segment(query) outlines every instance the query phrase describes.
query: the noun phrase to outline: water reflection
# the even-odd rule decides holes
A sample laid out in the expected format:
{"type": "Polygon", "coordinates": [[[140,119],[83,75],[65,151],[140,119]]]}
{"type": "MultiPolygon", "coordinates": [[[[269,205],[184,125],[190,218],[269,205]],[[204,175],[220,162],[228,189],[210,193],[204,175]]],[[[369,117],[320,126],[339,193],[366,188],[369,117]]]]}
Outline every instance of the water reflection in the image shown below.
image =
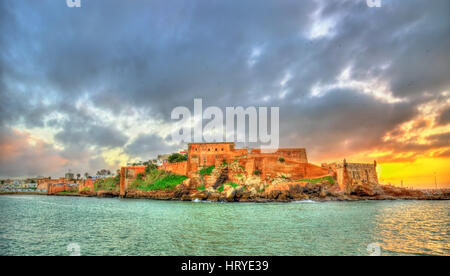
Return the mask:
{"type": "Polygon", "coordinates": [[[418,201],[416,202],[398,202],[395,204],[383,206],[376,217],[376,239],[382,247],[384,254],[389,255],[393,254],[410,255],[450,255],[450,240],[449,229],[450,231],[449,203],[437,204],[434,202],[418,201]]]}

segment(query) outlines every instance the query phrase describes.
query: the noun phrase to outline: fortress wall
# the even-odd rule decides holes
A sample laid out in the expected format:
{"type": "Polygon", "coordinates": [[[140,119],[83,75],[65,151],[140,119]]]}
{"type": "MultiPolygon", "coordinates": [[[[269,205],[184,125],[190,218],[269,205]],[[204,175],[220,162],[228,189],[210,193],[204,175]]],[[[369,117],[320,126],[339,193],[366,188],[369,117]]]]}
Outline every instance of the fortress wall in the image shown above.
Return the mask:
{"type": "Polygon", "coordinates": [[[290,175],[291,178],[298,179],[304,178],[306,174],[306,168],[305,163],[301,163],[289,160],[285,160],[284,162],[279,161],[279,157],[262,157],[262,166],[261,175],[263,179],[267,177],[272,178],[278,177],[281,174],[290,175]]]}
{"type": "Polygon", "coordinates": [[[188,172],[188,161],[182,161],[184,162],[171,163],[167,163],[160,167],[163,169],[163,170],[171,172],[175,174],[187,176],[188,172]]]}
{"type": "MultiPolygon", "coordinates": [[[[344,159],[344,162],[333,164],[335,171],[338,183],[341,190],[348,192],[352,186],[358,183],[362,183],[379,184],[376,169],[376,160],[373,164],[357,163],[347,163],[344,159]]],[[[331,165],[326,165],[329,167],[331,165]]]]}
{"type": "Polygon", "coordinates": [[[120,177],[120,196],[124,196],[127,190],[129,183],[134,180],[136,179],[138,173],[145,173],[145,170],[146,166],[126,166],[128,167],[123,167],[121,168],[120,177]]]}
{"type": "Polygon", "coordinates": [[[304,163],[308,162],[306,151],[306,149],[302,148],[279,148],[276,152],[272,153],[261,153],[261,149],[252,149],[251,152],[253,154],[268,156],[277,156],[282,157],[286,159],[290,159],[296,161],[304,163]]]}
{"type": "Polygon", "coordinates": [[[78,187],[72,187],[66,184],[50,184],[49,187],[48,194],[55,194],[64,191],[70,191],[76,189],[78,189],[78,187]]]}
{"type": "Polygon", "coordinates": [[[305,178],[317,178],[327,176],[331,174],[327,168],[323,168],[319,166],[318,166],[312,164],[308,163],[304,166],[306,166],[306,171],[305,178]]]}
{"type": "Polygon", "coordinates": [[[92,178],[88,178],[85,180],[80,182],[79,187],[79,192],[82,192],[86,187],[89,188],[89,191],[92,192],[94,191],[94,181],[93,183],[92,178]]]}

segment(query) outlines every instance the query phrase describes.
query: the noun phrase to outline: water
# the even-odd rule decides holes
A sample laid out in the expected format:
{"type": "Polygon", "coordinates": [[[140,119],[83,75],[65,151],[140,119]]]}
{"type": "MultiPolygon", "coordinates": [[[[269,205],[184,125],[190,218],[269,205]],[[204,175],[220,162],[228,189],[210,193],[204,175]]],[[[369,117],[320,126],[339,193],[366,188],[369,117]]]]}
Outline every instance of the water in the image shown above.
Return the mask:
{"type": "Polygon", "coordinates": [[[368,255],[367,245],[375,243],[381,246],[381,255],[450,255],[450,236],[449,201],[377,201],[317,203],[313,202],[277,203],[256,204],[252,203],[231,203],[177,202],[145,200],[36,196],[0,196],[0,255],[69,255],[67,248],[70,243],[79,244],[81,255],[368,255]]]}

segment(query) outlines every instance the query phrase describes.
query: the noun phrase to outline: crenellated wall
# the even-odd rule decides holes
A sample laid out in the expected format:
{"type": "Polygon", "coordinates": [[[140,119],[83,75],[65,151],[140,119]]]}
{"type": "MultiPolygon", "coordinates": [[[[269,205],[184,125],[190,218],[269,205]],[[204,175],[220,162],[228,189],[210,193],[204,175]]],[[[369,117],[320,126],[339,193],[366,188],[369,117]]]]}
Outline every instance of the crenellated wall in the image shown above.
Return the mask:
{"type": "Polygon", "coordinates": [[[364,163],[349,163],[344,160],[343,162],[328,164],[322,164],[323,168],[333,171],[336,176],[337,181],[341,190],[348,192],[355,184],[361,183],[378,184],[378,176],[376,170],[377,163],[375,162],[370,164],[364,163]]]}

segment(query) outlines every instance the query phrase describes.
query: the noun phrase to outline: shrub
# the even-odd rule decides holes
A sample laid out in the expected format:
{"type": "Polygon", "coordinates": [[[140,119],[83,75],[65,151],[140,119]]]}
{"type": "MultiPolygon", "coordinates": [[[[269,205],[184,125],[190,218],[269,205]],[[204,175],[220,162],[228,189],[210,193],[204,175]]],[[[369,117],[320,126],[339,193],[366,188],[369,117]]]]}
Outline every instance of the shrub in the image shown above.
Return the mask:
{"type": "Polygon", "coordinates": [[[257,176],[261,175],[261,171],[259,170],[254,170],[253,174],[257,176]]]}
{"type": "Polygon", "coordinates": [[[114,177],[115,178],[111,178],[99,179],[94,183],[94,191],[103,190],[113,191],[114,190],[119,190],[120,188],[120,178],[114,177]]]}
{"type": "Polygon", "coordinates": [[[285,162],[285,161],[284,157],[280,157],[278,160],[281,162],[285,162]]]}
{"type": "Polygon", "coordinates": [[[227,182],[229,183],[225,183],[225,185],[229,185],[233,187],[234,188],[238,187],[239,185],[233,182],[227,182]]]}
{"type": "Polygon", "coordinates": [[[239,185],[237,184],[232,182],[228,182],[228,183],[223,184],[217,189],[219,192],[223,192],[225,184],[226,185],[228,185],[233,187],[234,188],[238,187],[239,185]]]}
{"type": "Polygon", "coordinates": [[[150,163],[148,164],[147,165],[145,169],[145,174],[149,174],[151,171],[156,170],[157,170],[157,165],[150,163]]]}
{"type": "Polygon", "coordinates": [[[201,176],[206,175],[211,175],[212,172],[215,167],[216,166],[210,166],[206,168],[202,168],[199,173],[200,173],[201,176]]]}
{"type": "Polygon", "coordinates": [[[206,189],[206,186],[205,188],[204,183],[202,186],[197,188],[197,190],[202,191],[206,189]]]}

